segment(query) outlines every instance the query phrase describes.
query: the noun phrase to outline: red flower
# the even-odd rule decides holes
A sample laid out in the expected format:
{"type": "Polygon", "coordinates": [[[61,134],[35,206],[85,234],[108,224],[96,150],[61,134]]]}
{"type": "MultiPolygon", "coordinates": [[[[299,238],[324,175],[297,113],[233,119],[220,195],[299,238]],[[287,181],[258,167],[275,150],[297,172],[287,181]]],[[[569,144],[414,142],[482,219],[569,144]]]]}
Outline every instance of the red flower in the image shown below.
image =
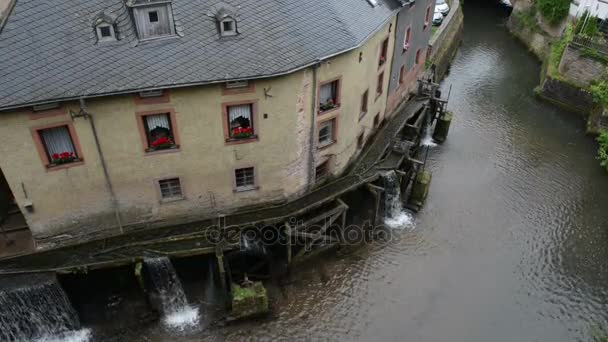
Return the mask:
{"type": "Polygon", "coordinates": [[[161,137],[157,139],[150,144],[151,147],[156,147],[164,145],[168,145],[172,144],[172,141],[167,137],[161,137]]]}
{"type": "Polygon", "coordinates": [[[59,154],[55,153],[52,155],[52,159],[58,159],[59,158],[59,154]]]}

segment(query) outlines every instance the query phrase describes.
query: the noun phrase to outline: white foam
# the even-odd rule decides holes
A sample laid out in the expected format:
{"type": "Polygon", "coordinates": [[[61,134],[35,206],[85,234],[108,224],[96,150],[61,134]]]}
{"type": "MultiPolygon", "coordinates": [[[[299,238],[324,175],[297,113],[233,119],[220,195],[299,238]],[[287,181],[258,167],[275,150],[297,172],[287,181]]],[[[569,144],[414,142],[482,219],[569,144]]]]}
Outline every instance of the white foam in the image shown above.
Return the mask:
{"type": "Polygon", "coordinates": [[[385,225],[393,229],[402,229],[411,228],[413,225],[413,217],[409,213],[404,210],[400,211],[402,212],[392,213],[393,217],[387,218],[385,220],[385,225]]]}
{"type": "Polygon", "coordinates": [[[195,326],[199,324],[199,308],[190,306],[186,306],[170,314],[165,315],[163,322],[168,327],[175,330],[184,330],[190,327],[195,326]]]}
{"type": "Polygon", "coordinates": [[[44,336],[34,340],[36,342],[89,342],[92,336],[90,329],[79,329],[81,330],[72,331],[50,336],[44,336]]]}
{"type": "Polygon", "coordinates": [[[431,147],[436,147],[437,145],[437,143],[435,143],[432,137],[433,136],[427,135],[422,139],[421,144],[421,145],[431,147]]]}

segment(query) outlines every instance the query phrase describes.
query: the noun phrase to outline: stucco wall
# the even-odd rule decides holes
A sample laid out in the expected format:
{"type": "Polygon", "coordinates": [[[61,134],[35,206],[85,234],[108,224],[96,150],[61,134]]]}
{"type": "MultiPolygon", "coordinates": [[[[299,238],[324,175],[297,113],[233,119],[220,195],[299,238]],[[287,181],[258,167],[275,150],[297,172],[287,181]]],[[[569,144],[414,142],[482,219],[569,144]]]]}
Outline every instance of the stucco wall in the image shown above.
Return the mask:
{"type": "Polygon", "coordinates": [[[407,98],[409,93],[416,85],[417,78],[424,69],[431,30],[431,23],[425,27],[425,18],[426,10],[430,5],[431,9],[431,18],[434,11],[435,1],[429,0],[418,1],[412,6],[407,6],[401,9],[397,16],[397,23],[395,35],[396,47],[393,52],[393,59],[391,73],[387,110],[390,114],[403,100],[407,98]],[[404,50],[405,35],[408,28],[411,28],[411,32],[410,45],[408,49],[404,50]],[[403,82],[399,83],[400,72],[402,66],[405,66],[406,73],[403,82]],[[418,65],[415,59],[417,50],[421,50],[421,59],[418,65]]]}
{"type": "Polygon", "coordinates": [[[570,43],[565,50],[560,63],[559,68],[560,73],[567,79],[571,80],[582,86],[588,86],[592,81],[601,79],[600,78],[604,75],[606,66],[601,62],[591,58],[582,56],[579,49],[575,48],[570,43]]]}

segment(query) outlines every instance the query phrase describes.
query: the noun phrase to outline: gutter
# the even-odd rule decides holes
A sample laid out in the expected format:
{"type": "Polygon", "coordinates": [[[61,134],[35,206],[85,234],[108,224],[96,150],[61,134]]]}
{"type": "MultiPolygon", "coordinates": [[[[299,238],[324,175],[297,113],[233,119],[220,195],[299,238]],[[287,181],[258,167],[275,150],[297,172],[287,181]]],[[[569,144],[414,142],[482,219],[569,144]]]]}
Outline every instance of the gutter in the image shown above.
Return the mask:
{"type": "MultiPolygon", "coordinates": [[[[210,81],[193,82],[170,86],[169,85],[116,91],[91,95],[80,95],[61,98],[55,98],[51,100],[28,102],[22,104],[0,107],[0,112],[24,107],[42,105],[57,102],[73,101],[83,99],[90,99],[102,97],[131,94],[143,91],[149,91],[171,89],[183,88],[195,86],[210,85],[234,81],[245,81],[266,79],[291,74],[296,72],[316,65],[323,61],[354,50],[359,48],[365,44],[371,37],[379,32],[402,8],[394,9],[392,15],[390,16],[360,42],[352,47],[319,58],[314,61],[285,71],[267,75],[258,75],[242,78],[226,79],[210,81]]],[[[10,0],[15,2],[18,0],[10,0]]],[[[2,27],[0,24],[0,32],[2,27]]]]}

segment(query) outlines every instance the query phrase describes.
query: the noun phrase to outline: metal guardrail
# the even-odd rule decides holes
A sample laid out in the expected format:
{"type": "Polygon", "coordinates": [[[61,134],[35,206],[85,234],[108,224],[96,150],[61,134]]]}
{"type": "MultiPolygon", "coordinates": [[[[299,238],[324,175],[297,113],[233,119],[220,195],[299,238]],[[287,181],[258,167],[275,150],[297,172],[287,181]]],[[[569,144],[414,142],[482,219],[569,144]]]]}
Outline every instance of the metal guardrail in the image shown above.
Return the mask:
{"type": "Polygon", "coordinates": [[[575,35],[572,40],[571,44],[577,47],[581,48],[585,48],[592,49],[600,53],[608,56],[608,44],[603,44],[591,38],[578,35],[575,35]]]}

